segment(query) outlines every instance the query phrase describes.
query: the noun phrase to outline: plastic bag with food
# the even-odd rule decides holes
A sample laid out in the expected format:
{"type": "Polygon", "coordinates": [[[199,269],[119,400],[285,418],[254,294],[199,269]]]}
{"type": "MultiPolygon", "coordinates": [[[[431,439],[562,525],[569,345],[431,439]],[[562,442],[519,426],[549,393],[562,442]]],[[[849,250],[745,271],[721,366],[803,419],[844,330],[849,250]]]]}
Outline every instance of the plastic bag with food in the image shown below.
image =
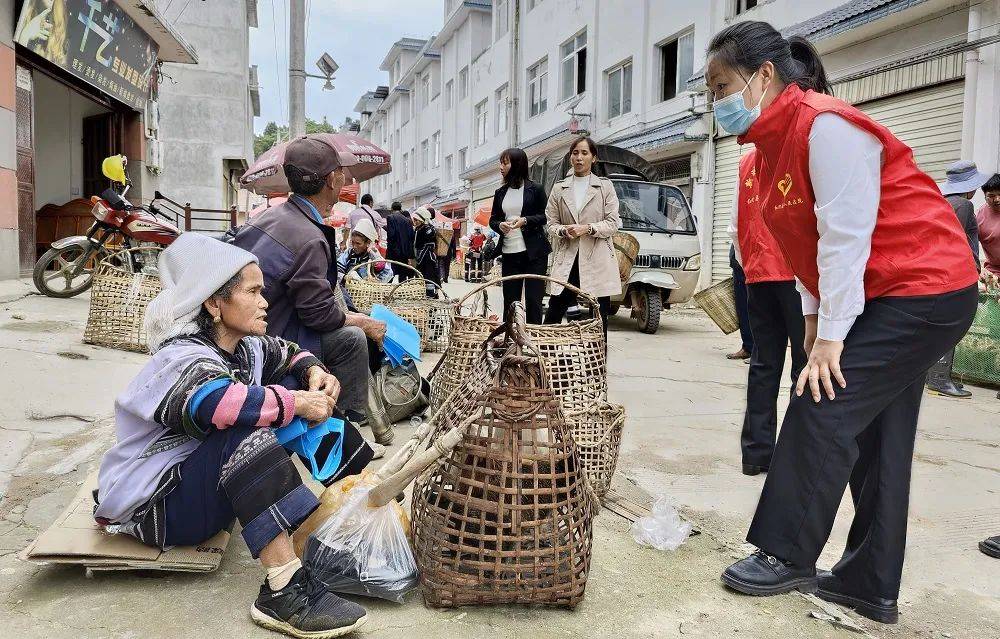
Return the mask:
{"type": "Polygon", "coordinates": [[[407,538],[408,518],[395,499],[382,507],[369,507],[368,498],[372,487],[369,482],[359,481],[347,491],[342,503],[306,540],[301,559],[311,567],[313,572],[331,591],[379,598],[402,603],[406,593],[418,585],[418,568],[407,538]]]}

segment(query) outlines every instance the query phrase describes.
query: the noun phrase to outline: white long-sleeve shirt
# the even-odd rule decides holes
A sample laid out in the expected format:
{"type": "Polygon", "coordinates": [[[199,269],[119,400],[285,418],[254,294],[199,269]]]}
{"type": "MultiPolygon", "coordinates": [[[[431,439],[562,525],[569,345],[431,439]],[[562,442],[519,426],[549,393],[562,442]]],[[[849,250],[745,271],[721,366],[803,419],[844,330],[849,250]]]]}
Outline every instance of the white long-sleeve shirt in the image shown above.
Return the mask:
{"type": "MultiPolygon", "coordinates": [[[[882,144],[874,136],[834,113],[822,113],[814,120],[809,139],[809,166],[810,180],[815,197],[815,211],[819,236],[817,259],[820,299],[815,298],[796,279],[796,286],[802,299],[802,308],[805,315],[819,314],[817,337],[837,342],[845,339],[858,315],[863,312],[865,302],[864,275],[870,252],[872,235],[876,221],[881,189],[881,162],[882,144]]],[[[738,238],[738,190],[727,232],[733,242],[738,262],[743,264],[738,238]]]]}

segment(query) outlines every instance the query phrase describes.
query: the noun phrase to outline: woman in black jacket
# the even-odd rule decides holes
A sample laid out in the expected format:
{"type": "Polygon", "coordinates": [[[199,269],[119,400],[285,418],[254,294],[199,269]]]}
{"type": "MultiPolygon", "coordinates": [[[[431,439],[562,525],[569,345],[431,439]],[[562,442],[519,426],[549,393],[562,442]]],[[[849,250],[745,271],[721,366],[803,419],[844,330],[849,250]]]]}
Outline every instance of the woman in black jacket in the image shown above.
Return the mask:
{"type": "MultiPolygon", "coordinates": [[[[525,152],[518,148],[510,148],[501,153],[499,162],[504,184],[495,192],[489,226],[502,236],[502,276],[526,274],[546,275],[547,270],[547,257],[551,249],[544,232],[546,197],[542,188],[528,179],[528,161],[525,152]]],[[[524,294],[527,322],[542,324],[542,300],[544,289],[544,281],[528,279],[503,282],[504,315],[507,319],[511,304],[522,299],[522,289],[524,294]]]]}

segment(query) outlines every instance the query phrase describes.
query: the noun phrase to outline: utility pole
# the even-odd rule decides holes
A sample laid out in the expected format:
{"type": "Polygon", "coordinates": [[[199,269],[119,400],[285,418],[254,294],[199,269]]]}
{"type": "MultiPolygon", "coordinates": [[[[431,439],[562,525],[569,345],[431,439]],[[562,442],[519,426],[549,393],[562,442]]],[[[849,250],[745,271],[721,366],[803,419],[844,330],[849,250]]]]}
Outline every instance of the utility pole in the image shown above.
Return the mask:
{"type": "Polygon", "coordinates": [[[305,134],[305,82],[306,78],[305,67],[305,0],[290,0],[289,39],[289,131],[290,139],[294,139],[305,134]]]}

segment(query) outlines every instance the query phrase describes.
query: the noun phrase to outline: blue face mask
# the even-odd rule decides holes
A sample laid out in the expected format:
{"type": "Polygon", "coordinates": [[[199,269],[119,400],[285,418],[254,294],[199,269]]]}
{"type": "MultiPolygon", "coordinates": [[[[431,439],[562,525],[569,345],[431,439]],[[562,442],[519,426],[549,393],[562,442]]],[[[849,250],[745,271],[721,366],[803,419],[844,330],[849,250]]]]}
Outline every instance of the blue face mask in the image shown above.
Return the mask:
{"type": "Polygon", "coordinates": [[[750,87],[749,83],[753,78],[756,72],[746,81],[746,86],[743,90],[712,102],[716,120],[720,127],[730,134],[737,135],[744,135],[760,115],[763,92],[756,106],[751,109],[747,107],[743,98],[743,93],[750,87]]]}

